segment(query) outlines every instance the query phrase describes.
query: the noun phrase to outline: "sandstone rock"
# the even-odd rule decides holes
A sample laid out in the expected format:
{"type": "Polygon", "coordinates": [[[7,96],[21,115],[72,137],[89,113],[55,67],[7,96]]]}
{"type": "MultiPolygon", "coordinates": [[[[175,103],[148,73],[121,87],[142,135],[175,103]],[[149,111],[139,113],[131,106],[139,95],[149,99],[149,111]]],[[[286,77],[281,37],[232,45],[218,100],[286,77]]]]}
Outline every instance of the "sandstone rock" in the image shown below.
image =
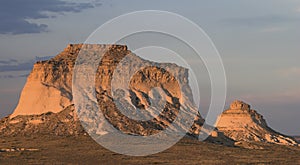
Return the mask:
{"type": "Polygon", "coordinates": [[[247,104],[241,101],[237,100],[235,100],[235,101],[231,103],[230,108],[230,110],[250,110],[250,105],[247,104]]]}
{"type": "Polygon", "coordinates": [[[234,145],[240,147],[250,149],[264,149],[264,147],[259,145],[254,144],[250,142],[244,141],[237,141],[239,142],[235,142],[234,145]]]}
{"type": "Polygon", "coordinates": [[[258,113],[254,110],[250,109],[250,105],[247,104],[241,101],[234,101],[230,106],[230,108],[222,113],[218,119],[217,128],[227,136],[238,142],[246,141],[247,142],[264,142],[277,144],[288,145],[298,145],[298,143],[292,138],[281,134],[275,131],[268,126],[263,116],[258,113]]]}
{"type": "MultiPolygon", "coordinates": [[[[130,52],[126,46],[119,45],[75,44],[70,44],[59,54],[55,57],[47,61],[40,61],[35,64],[33,69],[22,92],[19,103],[12,115],[0,121],[0,133],[4,135],[14,135],[18,134],[29,135],[38,133],[43,134],[66,135],[86,134],[80,123],[74,110],[72,94],[72,77],[75,61],[81,48],[88,48],[92,52],[86,52],[92,54],[105,49],[109,50],[104,56],[99,65],[97,72],[96,84],[97,100],[104,113],[107,120],[118,129],[125,133],[147,136],[156,133],[169,126],[175,118],[181,105],[185,109],[189,109],[198,112],[193,105],[191,98],[192,92],[188,84],[188,70],[174,64],[162,63],[155,63],[141,59],[130,52]],[[133,120],[125,116],[119,111],[115,103],[116,100],[125,110],[130,107],[134,109],[139,108],[145,111],[153,102],[155,92],[152,88],[160,87],[166,94],[165,106],[158,110],[161,114],[152,120],[146,122],[133,120]],[[116,82],[115,86],[121,86],[125,84],[126,78],[130,75],[134,75],[129,83],[130,92],[126,92],[119,90],[111,93],[112,86],[110,82],[116,82]],[[136,72],[142,63],[150,66],[136,72]],[[116,76],[113,80],[112,75],[121,72],[122,76],[116,76]],[[184,92],[180,92],[180,88],[177,81],[184,85],[181,87],[184,92]],[[125,57],[130,57],[124,62],[120,61],[125,57]],[[122,66],[119,71],[117,66],[122,66]]],[[[201,127],[204,121],[200,115],[198,114],[191,129],[189,130],[191,135],[195,137],[200,133],[201,127]]],[[[224,143],[229,144],[230,140],[221,133],[216,130],[212,133],[212,138],[217,139],[218,143],[224,143]]],[[[81,116],[84,120],[93,122],[90,117],[96,115],[91,113],[86,113],[86,116],[81,116]]],[[[96,128],[104,126],[100,123],[95,123],[96,128]]],[[[105,132],[99,132],[95,129],[96,133],[105,134],[105,132]]],[[[82,80],[83,82],[88,80],[82,80]]]]}
{"type": "Polygon", "coordinates": [[[8,148],[0,149],[0,152],[13,152],[28,151],[39,151],[39,149],[31,149],[19,148],[13,147],[15,148],[8,148]]]}
{"type": "Polygon", "coordinates": [[[57,113],[51,113],[51,112],[35,115],[20,115],[13,118],[6,117],[0,120],[0,125],[3,126],[0,130],[1,135],[9,136],[20,135],[29,136],[35,134],[41,134],[54,135],[63,136],[76,135],[85,133],[85,132],[80,123],[74,116],[75,112],[74,111],[74,106],[70,105],[63,110],[57,113]]]}
{"type": "MultiPolygon", "coordinates": [[[[20,134],[24,135],[41,134],[50,134],[63,136],[83,134],[87,135],[76,115],[80,115],[82,121],[91,122],[94,126],[89,131],[93,131],[97,134],[106,134],[107,132],[97,129],[105,126],[102,122],[91,120],[97,116],[97,112],[90,112],[79,114],[75,113],[75,108],[73,104],[72,79],[75,61],[81,49],[89,49],[87,53],[89,60],[95,60],[100,57],[94,55],[103,50],[108,50],[104,55],[99,64],[96,75],[96,80],[82,79],[82,83],[90,81],[95,82],[96,86],[96,100],[91,100],[98,103],[106,119],[116,128],[126,134],[139,135],[146,136],[155,134],[168,127],[176,118],[181,107],[186,118],[190,116],[189,112],[195,112],[197,117],[192,120],[193,124],[191,128],[187,130],[192,137],[197,137],[201,132],[206,134],[206,129],[202,127],[204,120],[193,105],[192,92],[188,83],[188,70],[175,64],[163,63],[156,63],[142,59],[135,55],[127,49],[127,46],[119,45],[75,44],[70,44],[59,54],[55,57],[47,61],[40,61],[35,64],[33,69],[21,94],[19,103],[13,114],[0,120],[0,134],[5,135],[13,135],[20,134]],[[122,113],[124,112],[134,114],[140,117],[155,117],[151,120],[147,121],[133,120],[122,113]],[[161,94],[163,91],[165,99],[161,99],[156,96],[161,94]],[[150,106],[155,104],[160,106],[155,109],[150,106]],[[121,87],[130,89],[125,92],[121,87]],[[140,69],[141,65],[150,65],[140,69]],[[120,106],[123,111],[120,113],[120,106]],[[161,90],[152,90],[157,88],[161,90]],[[125,81],[130,78],[129,82],[125,81]],[[179,86],[179,81],[182,86],[179,86]],[[154,115],[158,112],[157,116],[154,115]]],[[[209,136],[208,141],[215,143],[228,145],[232,146],[235,139],[236,145],[248,148],[260,148],[251,144],[252,141],[266,142],[278,144],[297,145],[297,143],[291,138],[278,133],[268,127],[263,117],[254,110],[248,104],[237,100],[230,105],[230,109],[225,111],[219,118],[218,129],[214,129],[209,136]]],[[[95,91],[87,90],[83,91],[88,97],[95,91]]],[[[174,127],[182,128],[185,121],[174,127]]],[[[86,66],[86,70],[92,69],[86,66]]]]}
{"type": "Polygon", "coordinates": [[[72,90],[71,92],[72,70],[73,70],[75,54],[79,52],[81,45],[69,45],[66,49],[57,56],[47,61],[40,61],[35,64],[34,65],[33,69],[27,79],[27,81],[22,91],[19,102],[16,108],[13,113],[10,117],[14,117],[20,115],[29,115],[40,114],[48,112],[58,112],[72,104],[72,90]]]}

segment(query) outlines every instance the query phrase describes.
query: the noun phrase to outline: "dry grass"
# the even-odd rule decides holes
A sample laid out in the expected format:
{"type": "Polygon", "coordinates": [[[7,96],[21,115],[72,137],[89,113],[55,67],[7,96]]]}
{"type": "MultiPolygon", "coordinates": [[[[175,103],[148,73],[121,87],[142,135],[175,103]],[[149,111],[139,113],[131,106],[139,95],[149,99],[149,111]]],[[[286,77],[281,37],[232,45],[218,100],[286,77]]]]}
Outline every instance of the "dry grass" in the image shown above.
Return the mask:
{"type": "Polygon", "coordinates": [[[161,153],[144,157],[131,157],[114,153],[107,150],[99,145],[87,136],[68,137],[50,136],[16,137],[0,137],[0,148],[9,148],[13,147],[26,148],[36,148],[40,150],[37,151],[0,152],[0,164],[300,164],[300,147],[290,147],[275,145],[264,145],[265,149],[259,150],[252,150],[235,147],[228,147],[204,142],[200,142],[191,139],[185,138],[169,149],[161,153]]]}

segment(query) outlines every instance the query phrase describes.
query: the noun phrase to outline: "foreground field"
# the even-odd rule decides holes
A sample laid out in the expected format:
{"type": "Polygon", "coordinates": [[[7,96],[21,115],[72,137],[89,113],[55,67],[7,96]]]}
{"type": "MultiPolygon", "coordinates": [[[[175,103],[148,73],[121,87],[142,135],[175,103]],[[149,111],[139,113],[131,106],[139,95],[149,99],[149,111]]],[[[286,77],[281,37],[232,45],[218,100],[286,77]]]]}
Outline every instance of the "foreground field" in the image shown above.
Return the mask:
{"type": "Polygon", "coordinates": [[[87,136],[67,137],[52,136],[20,137],[17,136],[13,137],[0,137],[0,149],[2,149],[0,153],[0,164],[300,164],[300,147],[290,147],[275,145],[264,145],[262,149],[247,149],[236,147],[230,147],[204,142],[199,142],[195,140],[187,138],[182,139],[179,143],[164,152],[144,157],[131,157],[114,153],[107,150],[99,145],[87,136]],[[3,151],[3,149],[12,149],[11,151],[3,151]]]}

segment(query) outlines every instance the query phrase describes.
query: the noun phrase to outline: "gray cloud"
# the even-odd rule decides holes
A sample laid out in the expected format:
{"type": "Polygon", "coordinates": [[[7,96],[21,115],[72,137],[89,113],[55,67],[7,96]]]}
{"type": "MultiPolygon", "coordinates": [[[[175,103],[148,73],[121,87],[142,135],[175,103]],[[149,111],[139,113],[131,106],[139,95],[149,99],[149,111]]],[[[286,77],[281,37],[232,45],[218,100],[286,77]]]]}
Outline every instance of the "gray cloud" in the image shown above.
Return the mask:
{"type": "MultiPolygon", "coordinates": [[[[5,60],[0,60],[0,72],[18,71],[29,71],[31,70],[33,66],[36,61],[42,61],[47,60],[53,57],[54,56],[46,56],[44,57],[35,57],[35,59],[30,60],[21,62],[17,60],[13,59],[5,60]]],[[[8,76],[7,78],[9,78],[8,76]]]]}
{"type": "Polygon", "coordinates": [[[25,74],[17,75],[8,74],[6,75],[0,75],[1,80],[2,79],[6,79],[19,78],[24,78],[28,77],[29,74],[25,74]]]}
{"type": "Polygon", "coordinates": [[[28,21],[28,19],[51,18],[56,17],[48,13],[63,14],[69,12],[81,12],[82,10],[92,8],[101,5],[98,1],[94,1],[91,3],[87,2],[83,3],[79,3],[67,1],[59,0],[7,0],[1,2],[0,9],[0,19],[1,23],[0,30],[0,34],[16,34],[37,33],[44,32],[48,31],[48,26],[45,24],[39,24],[33,23],[28,21]]]}
{"type": "Polygon", "coordinates": [[[0,60],[0,65],[10,64],[14,63],[17,63],[18,61],[14,59],[11,59],[7,60],[0,60]]]}
{"type": "Polygon", "coordinates": [[[23,62],[16,64],[10,64],[0,65],[0,72],[15,71],[22,71],[31,70],[33,66],[34,62],[35,61],[26,61],[28,62],[23,62]]]}
{"type": "Polygon", "coordinates": [[[240,17],[224,19],[223,22],[226,24],[230,25],[247,26],[251,27],[264,26],[276,25],[289,23],[297,21],[299,21],[299,19],[294,17],[277,15],[270,15],[268,16],[247,17],[240,17]]]}

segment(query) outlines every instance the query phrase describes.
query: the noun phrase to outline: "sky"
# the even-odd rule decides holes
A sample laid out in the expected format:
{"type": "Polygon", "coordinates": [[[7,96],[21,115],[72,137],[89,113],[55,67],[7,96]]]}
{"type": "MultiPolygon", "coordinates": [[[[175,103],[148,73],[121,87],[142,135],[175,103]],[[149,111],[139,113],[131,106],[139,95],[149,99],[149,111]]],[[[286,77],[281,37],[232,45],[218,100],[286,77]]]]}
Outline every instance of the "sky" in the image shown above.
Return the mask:
{"type": "Polygon", "coordinates": [[[48,59],[62,51],[70,43],[83,43],[89,35],[101,25],[107,21],[122,14],[139,10],[162,10],[177,13],[191,20],[201,27],[209,36],[217,48],[223,60],[227,79],[227,93],[226,106],[235,99],[240,99],[251,104],[253,108],[258,110],[265,118],[270,126],[276,130],[289,135],[300,135],[299,125],[300,109],[300,67],[299,63],[300,59],[300,0],[229,0],[225,1],[213,0],[208,1],[200,0],[181,1],[175,0],[166,0],[162,1],[156,0],[149,1],[143,0],[71,0],[3,0],[0,6],[0,105],[0,116],[2,117],[12,113],[18,102],[20,93],[34,62],[43,59],[48,59]]]}

